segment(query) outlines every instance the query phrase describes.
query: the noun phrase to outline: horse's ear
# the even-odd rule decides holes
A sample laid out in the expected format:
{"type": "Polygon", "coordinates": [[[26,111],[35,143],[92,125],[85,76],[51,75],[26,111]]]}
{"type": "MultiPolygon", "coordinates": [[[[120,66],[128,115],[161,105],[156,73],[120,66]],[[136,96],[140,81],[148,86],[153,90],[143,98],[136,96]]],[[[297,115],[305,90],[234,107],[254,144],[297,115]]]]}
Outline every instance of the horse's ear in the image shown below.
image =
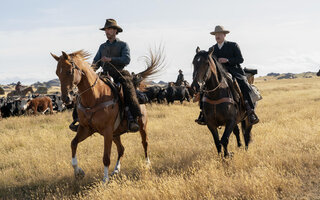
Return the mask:
{"type": "Polygon", "coordinates": [[[200,50],[199,45],[196,49],[196,53],[198,53],[200,50]]]}
{"type": "Polygon", "coordinates": [[[54,54],[50,53],[55,60],[58,61],[59,61],[60,57],[59,57],[54,54]]]}
{"type": "Polygon", "coordinates": [[[65,60],[69,60],[69,58],[70,58],[68,54],[66,54],[63,50],[62,53],[63,57],[65,60]]]}
{"type": "Polygon", "coordinates": [[[212,55],[213,51],[214,53],[214,48],[213,47],[209,48],[209,52],[208,50],[209,55],[212,55]]]}

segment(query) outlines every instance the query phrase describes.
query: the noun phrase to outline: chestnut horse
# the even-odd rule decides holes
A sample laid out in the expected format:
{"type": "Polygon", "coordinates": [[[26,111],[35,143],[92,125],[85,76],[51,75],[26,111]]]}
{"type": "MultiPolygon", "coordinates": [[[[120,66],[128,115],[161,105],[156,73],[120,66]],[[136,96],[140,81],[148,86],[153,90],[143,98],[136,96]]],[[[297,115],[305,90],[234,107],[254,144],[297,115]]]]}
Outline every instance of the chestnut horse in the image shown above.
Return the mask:
{"type": "Polygon", "coordinates": [[[247,149],[250,141],[252,125],[250,125],[246,117],[245,109],[243,104],[243,100],[240,96],[240,102],[234,98],[234,94],[230,87],[234,87],[228,83],[231,82],[227,80],[227,73],[221,64],[216,61],[216,58],[212,57],[213,49],[209,52],[201,51],[198,46],[193,62],[194,69],[193,74],[193,81],[192,85],[196,85],[205,86],[203,101],[203,111],[207,121],[207,125],[213,136],[216,147],[219,154],[221,153],[221,144],[223,147],[225,157],[229,156],[228,147],[229,137],[233,130],[237,138],[238,146],[240,146],[239,129],[237,124],[241,122],[246,148],[247,149]],[[217,129],[220,126],[226,126],[221,140],[219,139],[219,135],[217,129]]]}
{"type": "Polygon", "coordinates": [[[52,102],[51,98],[44,96],[46,97],[37,97],[28,101],[27,105],[27,109],[25,110],[29,110],[31,109],[33,110],[33,114],[37,114],[38,112],[42,112],[44,114],[49,108],[51,114],[53,113],[53,109],[52,102]]]}
{"type": "MultiPolygon", "coordinates": [[[[60,57],[53,54],[51,54],[57,62],[56,74],[60,78],[62,99],[67,105],[70,100],[69,93],[75,85],[77,87],[80,99],[77,108],[79,119],[79,125],[76,136],[74,138],[71,143],[72,155],[72,164],[76,178],[82,178],[84,175],[84,171],[78,167],[78,162],[76,156],[76,152],[78,144],[96,132],[100,133],[104,138],[104,152],[103,156],[104,172],[103,182],[109,182],[109,170],[111,149],[112,141],[117,145],[118,157],[114,170],[111,175],[115,174],[120,172],[120,162],[124,152],[124,148],[121,142],[120,135],[125,132],[127,132],[127,122],[125,118],[120,121],[121,111],[121,104],[117,95],[111,87],[101,80],[86,61],[89,55],[89,54],[82,50],[67,55],[64,51],[60,57]]],[[[142,117],[138,118],[138,122],[140,127],[140,133],[145,154],[145,158],[148,165],[150,162],[148,155],[148,141],[146,129],[147,123],[147,113],[145,105],[140,105],[142,113],[142,117]]],[[[161,54],[153,56],[152,52],[148,63],[147,61],[148,67],[145,71],[139,73],[143,80],[157,72],[162,64],[161,54]]]]}

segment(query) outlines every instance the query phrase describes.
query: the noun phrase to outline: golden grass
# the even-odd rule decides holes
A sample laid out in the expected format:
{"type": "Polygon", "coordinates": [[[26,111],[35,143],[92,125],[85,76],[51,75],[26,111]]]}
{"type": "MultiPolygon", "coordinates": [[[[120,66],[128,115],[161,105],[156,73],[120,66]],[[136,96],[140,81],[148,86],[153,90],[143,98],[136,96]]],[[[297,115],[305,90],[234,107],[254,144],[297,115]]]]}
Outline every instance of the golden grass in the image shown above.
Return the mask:
{"type": "MultiPolygon", "coordinates": [[[[5,119],[0,122],[0,198],[27,199],[45,198],[50,199],[208,199],[320,199],[320,127],[319,123],[320,115],[318,111],[320,106],[320,78],[305,79],[258,81],[257,85],[260,89],[264,98],[259,104],[257,111],[262,121],[253,128],[253,141],[249,147],[249,151],[236,147],[235,136],[231,136],[229,146],[234,153],[234,158],[225,160],[220,158],[217,154],[211,135],[206,127],[195,124],[194,120],[198,114],[199,109],[196,104],[188,103],[182,105],[176,104],[171,106],[161,105],[148,106],[149,116],[149,151],[152,164],[150,168],[145,167],[143,152],[139,133],[132,133],[123,135],[122,140],[126,149],[122,164],[121,173],[107,185],[102,185],[103,167],[102,159],[103,149],[103,141],[101,136],[96,134],[79,144],[77,153],[79,165],[87,173],[82,181],[75,181],[71,164],[71,154],[70,143],[75,134],[67,129],[71,118],[71,113],[67,112],[55,114],[50,116],[20,117],[5,119]]],[[[114,168],[117,152],[113,144],[111,170],[114,168]]]]}

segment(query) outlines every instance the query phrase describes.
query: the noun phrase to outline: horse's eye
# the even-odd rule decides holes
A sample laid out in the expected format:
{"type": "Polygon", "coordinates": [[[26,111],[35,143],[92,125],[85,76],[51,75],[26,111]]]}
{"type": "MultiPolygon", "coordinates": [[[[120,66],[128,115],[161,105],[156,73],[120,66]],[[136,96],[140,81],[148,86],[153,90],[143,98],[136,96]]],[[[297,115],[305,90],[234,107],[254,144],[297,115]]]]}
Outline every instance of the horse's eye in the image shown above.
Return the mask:
{"type": "Polygon", "coordinates": [[[68,74],[66,75],[71,75],[72,73],[71,69],[70,71],[69,69],[66,73],[68,74]]]}

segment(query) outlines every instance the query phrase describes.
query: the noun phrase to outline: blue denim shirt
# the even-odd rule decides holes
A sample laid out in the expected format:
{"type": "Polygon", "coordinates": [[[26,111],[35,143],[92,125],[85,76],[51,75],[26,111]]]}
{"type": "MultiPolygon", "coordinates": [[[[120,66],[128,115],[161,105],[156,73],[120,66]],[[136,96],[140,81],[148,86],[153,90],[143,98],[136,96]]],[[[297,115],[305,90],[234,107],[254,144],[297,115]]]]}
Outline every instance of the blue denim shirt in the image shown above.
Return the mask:
{"type": "Polygon", "coordinates": [[[98,68],[103,65],[103,69],[105,72],[108,68],[108,63],[105,63],[105,65],[102,61],[98,61],[104,56],[112,58],[111,59],[111,63],[115,66],[120,70],[121,70],[127,65],[130,63],[130,51],[129,47],[127,43],[122,41],[117,38],[116,39],[116,40],[111,43],[108,39],[105,43],[104,43],[100,45],[99,49],[93,60],[93,63],[95,63],[97,68],[98,68]]]}

